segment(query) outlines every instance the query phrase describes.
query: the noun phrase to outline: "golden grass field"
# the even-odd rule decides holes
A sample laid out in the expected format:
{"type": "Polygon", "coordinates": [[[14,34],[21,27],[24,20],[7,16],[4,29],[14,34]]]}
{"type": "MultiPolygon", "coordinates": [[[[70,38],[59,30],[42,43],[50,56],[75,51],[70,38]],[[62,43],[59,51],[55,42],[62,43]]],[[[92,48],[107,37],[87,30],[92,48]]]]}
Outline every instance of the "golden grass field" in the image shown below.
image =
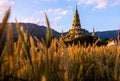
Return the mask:
{"type": "Polygon", "coordinates": [[[20,29],[19,25],[16,20],[16,26],[18,30],[19,36],[18,41],[14,42],[13,41],[11,28],[12,28],[10,24],[7,28],[8,30],[5,44],[2,43],[2,36],[5,25],[7,22],[10,12],[10,7],[6,12],[6,13],[3,19],[2,24],[0,27],[0,48],[1,52],[0,57],[0,81],[120,81],[120,47],[114,46],[109,47],[105,46],[98,47],[94,45],[86,47],[78,45],[74,45],[66,47],[63,41],[55,39],[51,39],[51,31],[48,19],[46,13],[45,15],[47,23],[48,28],[46,36],[46,40],[40,41],[35,37],[29,36],[24,32],[20,29]]]}

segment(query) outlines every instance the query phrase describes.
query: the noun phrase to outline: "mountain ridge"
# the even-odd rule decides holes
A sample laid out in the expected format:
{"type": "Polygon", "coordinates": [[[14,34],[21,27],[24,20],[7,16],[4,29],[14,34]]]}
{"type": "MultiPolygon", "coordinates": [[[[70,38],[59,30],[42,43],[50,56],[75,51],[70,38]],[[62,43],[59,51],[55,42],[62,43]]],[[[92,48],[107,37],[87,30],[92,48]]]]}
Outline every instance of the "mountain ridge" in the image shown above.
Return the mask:
{"type": "MultiPolygon", "coordinates": [[[[26,32],[28,34],[32,35],[33,37],[36,36],[40,41],[42,37],[44,40],[46,35],[46,31],[47,27],[45,26],[40,26],[36,24],[30,23],[19,23],[21,29],[22,26],[24,32],[26,32]]],[[[16,27],[16,23],[10,23],[12,27],[13,35],[13,39],[17,39],[18,37],[18,33],[16,27]]],[[[53,29],[52,30],[53,37],[57,37],[57,39],[60,35],[61,34],[53,29]]],[[[7,31],[5,28],[5,33],[7,31]]],[[[9,24],[5,25],[8,26],[8,25],[9,24]]]]}
{"type": "Polygon", "coordinates": [[[110,30],[106,31],[99,31],[95,32],[95,35],[98,37],[103,40],[108,39],[117,38],[118,34],[118,30],[110,30]]]}

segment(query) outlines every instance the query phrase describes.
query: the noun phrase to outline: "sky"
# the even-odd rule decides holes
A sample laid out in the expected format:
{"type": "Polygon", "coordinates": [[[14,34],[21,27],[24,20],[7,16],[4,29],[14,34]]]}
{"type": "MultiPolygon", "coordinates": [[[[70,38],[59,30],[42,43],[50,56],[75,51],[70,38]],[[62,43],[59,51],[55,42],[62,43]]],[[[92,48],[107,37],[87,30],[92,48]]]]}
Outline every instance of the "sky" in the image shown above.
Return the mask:
{"type": "Polygon", "coordinates": [[[78,6],[78,10],[80,18],[81,26],[82,28],[88,30],[90,33],[93,29],[94,27],[95,31],[101,31],[116,30],[120,29],[120,0],[0,0],[0,22],[1,22],[4,15],[6,9],[10,6],[11,6],[11,14],[9,20],[9,22],[15,22],[15,20],[16,18],[18,22],[33,23],[40,25],[45,25],[46,27],[44,11],[45,12],[46,12],[50,22],[51,28],[59,32],[66,32],[70,29],[72,28],[72,24],[75,11],[76,7],[76,3],[78,6]]]}

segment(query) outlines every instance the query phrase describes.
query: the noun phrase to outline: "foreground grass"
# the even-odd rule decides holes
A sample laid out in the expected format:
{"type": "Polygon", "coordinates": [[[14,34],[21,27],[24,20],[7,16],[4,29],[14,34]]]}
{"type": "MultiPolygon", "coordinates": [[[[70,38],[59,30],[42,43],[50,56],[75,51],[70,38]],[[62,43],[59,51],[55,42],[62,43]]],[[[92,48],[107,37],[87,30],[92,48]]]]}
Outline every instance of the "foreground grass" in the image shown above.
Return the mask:
{"type": "MultiPolygon", "coordinates": [[[[32,35],[28,35],[20,29],[20,25],[19,25],[16,20],[16,26],[19,34],[17,42],[13,42],[12,33],[12,29],[11,25],[7,25],[8,33],[7,31],[6,41],[4,46],[3,47],[0,41],[0,45],[3,49],[1,50],[0,63],[0,81],[120,81],[120,47],[112,46],[114,47],[104,47],[106,46],[96,47],[95,45],[86,47],[78,45],[74,45],[66,47],[63,42],[62,40],[52,39],[51,38],[51,34],[49,22],[46,14],[45,14],[48,26],[47,34],[46,36],[47,40],[45,41],[40,41],[35,37],[30,36],[32,35]]],[[[1,31],[3,31],[4,27],[5,26],[2,26],[2,30],[0,28],[0,32],[1,31]]],[[[5,24],[7,20],[5,20],[4,24],[5,24]]],[[[8,12],[5,14],[9,15],[8,12]]],[[[1,33],[2,37],[3,32],[1,33]]],[[[1,41],[1,37],[0,38],[1,41]]]]}
{"type": "Polygon", "coordinates": [[[90,46],[86,48],[85,48],[81,46],[80,47],[76,46],[73,45],[73,46],[64,47],[61,42],[58,43],[57,40],[53,39],[50,47],[48,50],[48,60],[49,64],[47,69],[48,77],[46,78],[46,54],[47,49],[45,47],[40,41],[37,41],[37,48],[35,45],[32,37],[30,37],[30,45],[31,43],[30,50],[30,54],[31,58],[30,58],[33,64],[35,74],[34,74],[30,64],[29,60],[25,54],[25,51],[23,43],[20,39],[15,43],[13,44],[14,48],[12,49],[14,50],[13,52],[9,52],[9,47],[6,46],[3,52],[1,57],[3,61],[5,61],[1,66],[1,75],[0,79],[3,80],[7,79],[8,80],[20,80],[25,81],[23,80],[29,81],[33,80],[42,81],[48,80],[49,81],[120,81],[120,48],[116,47],[94,47],[94,48],[90,46]],[[56,42],[58,45],[56,48],[56,42]]]}

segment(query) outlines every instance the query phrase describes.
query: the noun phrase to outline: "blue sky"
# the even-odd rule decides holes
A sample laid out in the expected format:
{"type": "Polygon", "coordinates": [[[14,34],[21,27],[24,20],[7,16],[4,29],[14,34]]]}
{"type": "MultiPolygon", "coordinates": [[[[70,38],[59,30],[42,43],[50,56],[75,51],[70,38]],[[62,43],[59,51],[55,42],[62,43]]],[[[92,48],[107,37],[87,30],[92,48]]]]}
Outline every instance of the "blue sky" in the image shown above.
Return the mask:
{"type": "Polygon", "coordinates": [[[0,21],[2,20],[3,16],[3,15],[5,11],[8,7],[9,6],[11,6],[11,15],[9,21],[11,22],[15,22],[15,18],[16,18],[18,22],[27,22],[34,23],[40,25],[46,25],[45,22],[44,12],[46,12],[48,16],[51,25],[52,26],[50,27],[59,32],[62,32],[62,30],[65,32],[69,30],[72,26],[73,18],[76,6],[76,2],[78,5],[78,9],[81,22],[82,28],[86,29],[91,32],[94,27],[95,31],[100,31],[115,30],[120,29],[120,0],[0,0],[0,21]]]}

